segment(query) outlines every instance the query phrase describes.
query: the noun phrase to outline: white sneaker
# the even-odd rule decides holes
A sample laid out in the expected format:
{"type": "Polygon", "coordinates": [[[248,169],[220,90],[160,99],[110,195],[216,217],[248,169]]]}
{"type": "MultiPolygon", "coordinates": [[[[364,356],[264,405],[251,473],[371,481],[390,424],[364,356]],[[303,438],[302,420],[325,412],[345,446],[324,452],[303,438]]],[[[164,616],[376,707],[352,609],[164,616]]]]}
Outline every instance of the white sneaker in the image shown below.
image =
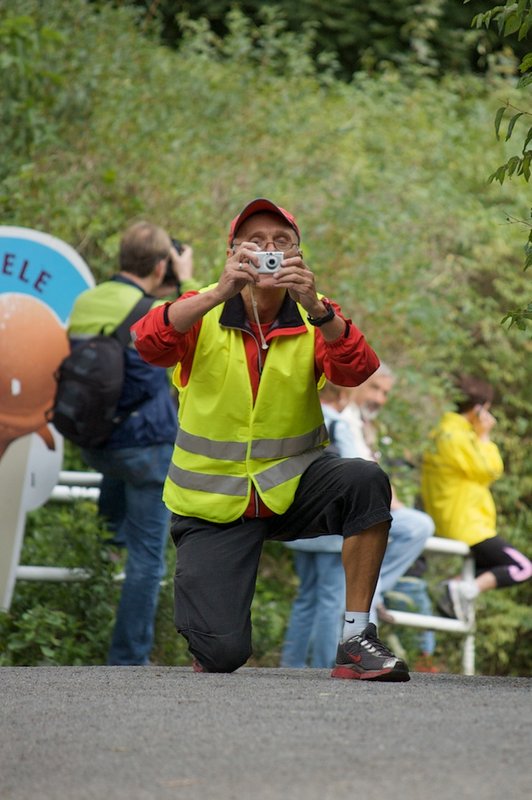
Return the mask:
{"type": "Polygon", "coordinates": [[[450,580],[442,583],[442,594],[438,600],[437,605],[441,613],[448,617],[453,617],[467,624],[472,621],[473,608],[473,604],[471,600],[465,596],[463,582],[456,580],[450,580]]]}

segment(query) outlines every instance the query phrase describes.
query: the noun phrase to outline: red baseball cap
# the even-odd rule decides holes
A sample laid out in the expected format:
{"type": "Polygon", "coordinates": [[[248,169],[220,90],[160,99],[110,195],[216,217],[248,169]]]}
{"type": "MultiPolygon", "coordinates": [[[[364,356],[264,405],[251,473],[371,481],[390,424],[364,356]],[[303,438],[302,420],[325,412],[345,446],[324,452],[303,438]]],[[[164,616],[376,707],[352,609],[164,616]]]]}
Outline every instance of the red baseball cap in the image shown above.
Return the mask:
{"type": "Polygon", "coordinates": [[[276,214],[282,217],[293,229],[296,232],[299,243],[301,237],[299,229],[295,219],[288,211],[265,198],[257,198],[246,205],[238,215],[231,222],[228,242],[231,247],[237,230],[243,222],[255,213],[264,212],[268,212],[276,214]]]}

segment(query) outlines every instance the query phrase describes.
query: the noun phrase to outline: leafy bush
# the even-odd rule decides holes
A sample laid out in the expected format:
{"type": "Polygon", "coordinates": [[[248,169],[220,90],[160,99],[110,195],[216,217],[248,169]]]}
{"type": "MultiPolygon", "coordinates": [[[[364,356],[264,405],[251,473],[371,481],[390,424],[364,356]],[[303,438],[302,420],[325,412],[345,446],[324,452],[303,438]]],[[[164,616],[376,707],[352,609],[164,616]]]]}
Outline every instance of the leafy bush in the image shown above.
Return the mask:
{"type": "Polygon", "coordinates": [[[109,557],[109,549],[106,544],[106,533],[91,502],[74,505],[60,507],[52,503],[28,515],[21,562],[27,565],[77,567],[91,570],[90,580],[70,583],[58,583],[18,581],[9,613],[0,613],[0,666],[34,665],[105,664],[119,588],[114,580],[114,566],[109,557]]]}
{"type": "MultiPolygon", "coordinates": [[[[208,19],[212,34],[224,38],[230,28],[228,22],[229,12],[235,7],[245,13],[257,27],[268,15],[285,20],[289,30],[296,34],[306,27],[314,31],[311,52],[318,69],[324,57],[333,57],[337,65],[337,72],[348,81],[356,71],[385,69],[388,64],[400,65],[405,73],[412,66],[434,76],[454,70],[462,74],[471,70],[485,70],[501,49],[501,38],[494,30],[470,29],[472,16],[484,9],[487,3],[477,0],[465,7],[463,0],[423,0],[413,3],[408,0],[375,0],[371,3],[355,3],[350,0],[338,0],[333,4],[320,0],[285,0],[281,3],[266,3],[262,0],[162,0],[154,4],[152,0],[129,0],[129,4],[140,7],[139,24],[142,30],[154,29],[168,45],[180,47],[183,16],[188,15],[195,19],[208,19]]],[[[518,52],[522,49],[518,41],[513,45],[518,52]]]]}

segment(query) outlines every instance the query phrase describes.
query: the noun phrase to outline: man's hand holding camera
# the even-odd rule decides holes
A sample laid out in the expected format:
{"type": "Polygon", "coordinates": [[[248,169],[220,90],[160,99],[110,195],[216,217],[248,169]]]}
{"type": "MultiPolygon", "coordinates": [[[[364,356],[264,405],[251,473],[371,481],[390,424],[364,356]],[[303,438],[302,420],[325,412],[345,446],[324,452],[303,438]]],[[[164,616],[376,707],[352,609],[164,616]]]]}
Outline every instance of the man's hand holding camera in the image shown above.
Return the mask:
{"type": "Polygon", "coordinates": [[[170,323],[180,332],[185,331],[213,307],[241,293],[248,318],[260,323],[273,321],[278,314],[286,293],[307,312],[309,322],[320,329],[321,335],[329,342],[340,337],[346,330],[345,321],[335,313],[331,304],[318,298],[314,274],[304,262],[300,245],[299,230],[290,215],[282,210],[270,211],[267,201],[260,201],[260,208],[241,221],[238,217],[231,223],[225,267],[216,285],[198,296],[188,298],[172,306],[168,312],[170,323]]]}
{"type": "Polygon", "coordinates": [[[293,300],[300,302],[307,311],[318,302],[313,274],[303,261],[302,254],[299,249],[296,256],[289,256],[286,252],[278,251],[261,251],[255,242],[243,242],[234,247],[227,260],[225,269],[220,279],[224,284],[231,285],[233,292],[228,297],[238,293],[248,284],[255,285],[261,288],[280,288],[288,290],[293,300]]]}
{"type": "MultiPolygon", "coordinates": [[[[283,259],[282,268],[276,273],[274,278],[276,286],[287,290],[290,296],[294,301],[299,303],[308,313],[319,304],[315,284],[315,279],[314,274],[304,262],[302,252],[298,251],[297,255],[283,259]]],[[[321,314],[326,313],[323,307],[321,314]]]]}
{"type": "Polygon", "coordinates": [[[302,252],[298,249],[298,254],[284,259],[281,268],[274,276],[275,286],[287,290],[291,298],[305,309],[311,322],[320,328],[321,333],[326,340],[332,341],[340,337],[345,331],[345,323],[343,319],[335,314],[330,304],[319,299],[316,290],[314,274],[304,262],[302,252]]]}
{"type": "MultiPolygon", "coordinates": [[[[304,262],[302,252],[296,243],[293,248],[295,255],[290,255],[290,251],[270,250],[261,250],[256,242],[244,241],[233,246],[229,254],[217,288],[221,302],[239,293],[248,285],[263,289],[278,289],[287,291],[292,299],[303,307],[312,319],[320,319],[327,316],[330,307],[325,306],[319,299],[316,291],[314,274],[304,262]]],[[[328,340],[336,339],[345,331],[345,324],[341,318],[332,315],[325,328],[321,328],[322,335],[328,340]]]]}
{"type": "Polygon", "coordinates": [[[167,268],[167,279],[173,274],[174,280],[179,283],[189,280],[193,277],[193,252],[192,247],[172,239],[172,246],[170,249],[167,268]]]}

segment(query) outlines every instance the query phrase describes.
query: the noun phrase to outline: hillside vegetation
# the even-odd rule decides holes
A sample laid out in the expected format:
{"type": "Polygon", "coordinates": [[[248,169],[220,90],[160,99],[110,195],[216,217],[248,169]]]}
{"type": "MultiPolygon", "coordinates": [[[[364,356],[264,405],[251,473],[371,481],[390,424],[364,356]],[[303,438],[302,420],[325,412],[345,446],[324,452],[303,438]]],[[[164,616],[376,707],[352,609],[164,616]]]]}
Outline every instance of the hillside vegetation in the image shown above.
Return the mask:
{"type": "MultiPolygon", "coordinates": [[[[495,486],[502,534],[526,551],[531,518],[527,509],[532,485],[527,427],[530,411],[530,341],[523,332],[499,324],[507,309],[522,305],[526,293],[520,227],[507,220],[529,216],[527,189],[511,181],[487,185],[488,174],[507,157],[508,145],[494,137],[493,119],[496,109],[514,95],[513,81],[492,76],[446,76],[436,81],[410,68],[407,76],[392,68],[372,77],[361,72],[345,83],[323,68],[318,74],[311,56],[312,34],[287,32],[274,18],[258,27],[234,10],[229,16],[227,37],[217,40],[203,21],[189,22],[177,52],[160,45],[155,35],[139,32],[133,10],[72,0],[4,0],[0,16],[0,211],[2,224],[28,226],[59,236],[78,250],[100,280],[116,271],[117,242],[124,227],[138,216],[158,222],[194,248],[197,279],[205,283],[215,280],[223,265],[228,222],[251,197],[267,196],[293,211],[302,230],[305,258],[318,275],[319,290],[339,301],[383,359],[399,371],[399,383],[383,417],[383,431],[392,437],[386,453],[389,465],[404,457],[415,466],[429,430],[448,403],[451,375],[458,370],[482,374],[498,387],[497,436],[506,464],[506,476],[495,486]]],[[[532,625],[525,606],[531,590],[524,587],[480,599],[479,660],[483,672],[523,674],[532,651],[524,636],[532,625]]],[[[266,554],[256,613],[258,663],[274,663],[293,587],[288,554],[273,549],[266,554]]],[[[49,589],[22,587],[15,598],[14,614],[27,613],[32,603],[46,608],[49,589]]],[[[416,498],[416,471],[396,475],[409,501],[416,498]]],[[[161,604],[161,637],[171,636],[166,599],[161,604]]],[[[4,617],[0,635],[7,642],[18,621],[4,617]]],[[[86,658],[104,659],[104,633],[86,658]]],[[[63,663],[59,644],[50,656],[31,656],[47,663],[63,663]]],[[[162,660],[177,657],[165,638],[159,645],[162,660]]],[[[94,530],[93,512],[87,509],[87,528],[94,530]]],[[[30,531],[39,531],[39,513],[35,515],[30,531]]],[[[45,545],[32,555],[47,558],[45,545]]],[[[6,663],[22,663],[8,654],[6,663]]]]}

